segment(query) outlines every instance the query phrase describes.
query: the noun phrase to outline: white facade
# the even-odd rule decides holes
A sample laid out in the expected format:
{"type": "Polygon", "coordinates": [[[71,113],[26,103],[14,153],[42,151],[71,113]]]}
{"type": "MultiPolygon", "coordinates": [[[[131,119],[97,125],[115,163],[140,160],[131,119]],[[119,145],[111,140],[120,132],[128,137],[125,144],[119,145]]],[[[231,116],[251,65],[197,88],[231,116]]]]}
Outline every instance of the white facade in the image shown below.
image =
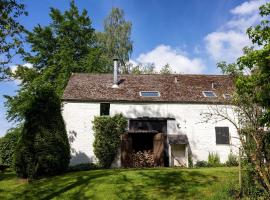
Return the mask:
{"type": "MultiPolygon", "coordinates": [[[[170,118],[176,119],[167,121],[167,134],[185,134],[188,138],[188,149],[183,146],[169,146],[169,161],[171,166],[175,166],[179,165],[179,160],[187,165],[187,152],[190,151],[192,156],[193,162],[204,160],[207,161],[209,153],[218,153],[220,157],[221,162],[226,162],[229,153],[231,152],[237,155],[239,144],[239,142],[236,130],[229,121],[221,121],[214,123],[202,123],[203,121],[202,113],[209,112],[209,108],[212,105],[202,104],[192,104],[170,103],[124,103],[110,103],[110,115],[121,113],[127,118],[148,117],[153,118],[155,117],[170,118]],[[230,139],[230,145],[220,145],[216,144],[216,140],[215,127],[220,127],[229,127],[230,139]]],[[[92,162],[97,162],[93,151],[93,146],[94,136],[92,128],[92,122],[95,116],[100,116],[100,104],[92,102],[63,102],[63,117],[65,122],[68,135],[71,146],[72,157],[70,165],[81,163],[92,162]]],[[[114,166],[120,166],[119,158],[114,166]]],[[[230,115],[234,114],[229,110],[230,115]]]]}

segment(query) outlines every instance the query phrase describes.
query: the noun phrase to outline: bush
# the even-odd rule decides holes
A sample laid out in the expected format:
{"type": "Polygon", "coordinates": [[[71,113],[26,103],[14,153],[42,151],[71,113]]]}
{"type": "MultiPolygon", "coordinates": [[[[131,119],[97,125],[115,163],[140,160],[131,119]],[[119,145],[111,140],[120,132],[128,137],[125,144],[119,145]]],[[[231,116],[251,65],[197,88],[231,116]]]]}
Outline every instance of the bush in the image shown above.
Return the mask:
{"type": "Polygon", "coordinates": [[[238,166],[239,164],[238,160],[238,156],[231,153],[228,155],[228,160],[226,162],[226,166],[238,166]]]}
{"type": "Polygon", "coordinates": [[[256,177],[256,171],[253,165],[247,161],[247,158],[244,158],[241,163],[242,167],[242,185],[244,196],[248,196],[250,199],[269,199],[269,197],[267,198],[267,194],[265,190],[258,183],[256,177]]]}
{"type": "Polygon", "coordinates": [[[111,165],[117,154],[119,146],[120,146],[120,135],[125,132],[125,129],[127,125],[127,121],[120,113],[112,117],[108,116],[103,116],[95,117],[93,122],[94,126],[93,128],[94,130],[94,134],[95,138],[94,143],[94,152],[99,161],[101,167],[105,168],[109,168],[111,165]]]}
{"type": "Polygon", "coordinates": [[[207,161],[197,161],[195,165],[195,167],[208,167],[208,165],[207,161]]]}
{"type": "Polygon", "coordinates": [[[19,177],[32,179],[40,176],[57,174],[66,170],[69,164],[70,156],[70,149],[63,119],[61,113],[61,107],[60,100],[55,93],[53,88],[49,86],[44,86],[38,88],[34,93],[29,109],[24,113],[25,121],[20,139],[16,148],[14,160],[14,167],[16,172],[19,177]]]}
{"type": "Polygon", "coordinates": [[[220,159],[219,155],[216,153],[209,153],[208,158],[208,166],[211,167],[216,167],[221,166],[220,159]]]}
{"type": "Polygon", "coordinates": [[[69,173],[70,172],[81,171],[85,171],[97,169],[101,168],[96,164],[92,163],[82,163],[77,165],[71,166],[68,168],[69,173]]]}
{"type": "Polygon", "coordinates": [[[0,164],[7,166],[11,166],[12,165],[14,152],[20,136],[21,134],[22,129],[21,126],[17,126],[19,127],[9,129],[6,134],[0,141],[0,164]]]}

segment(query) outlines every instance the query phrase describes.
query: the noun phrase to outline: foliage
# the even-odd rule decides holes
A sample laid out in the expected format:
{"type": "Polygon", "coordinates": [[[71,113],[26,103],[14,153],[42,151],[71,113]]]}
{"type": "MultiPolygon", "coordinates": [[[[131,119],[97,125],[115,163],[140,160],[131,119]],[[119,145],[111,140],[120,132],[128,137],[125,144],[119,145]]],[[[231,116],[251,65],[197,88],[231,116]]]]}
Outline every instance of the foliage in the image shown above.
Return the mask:
{"type": "Polygon", "coordinates": [[[105,55],[107,60],[107,62],[112,69],[112,61],[111,63],[112,58],[117,58],[119,59],[121,64],[120,71],[123,73],[127,73],[129,72],[128,68],[126,64],[129,60],[133,47],[132,48],[131,33],[132,26],[131,22],[125,20],[124,17],[124,11],[118,8],[112,8],[111,13],[106,18],[104,21],[104,32],[101,32],[97,33],[98,40],[100,45],[104,48],[105,55]]]}
{"type": "Polygon", "coordinates": [[[103,57],[103,50],[98,47],[94,29],[92,28],[92,24],[86,10],[84,10],[80,13],[73,0],[71,1],[69,10],[63,12],[52,7],[50,12],[51,22],[48,26],[43,27],[40,25],[35,26],[33,31],[27,33],[27,37],[26,39],[30,46],[30,52],[24,53],[24,61],[33,64],[33,68],[28,68],[20,65],[12,76],[17,79],[21,80],[21,86],[16,96],[13,97],[7,96],[6,106],[8,110],[8,119],[21,121],[23,118],[23,113],[29,108],[29,104],[37,87],[49,83],[54,87],[57,94],[61,96],[71,74],[76,72],[99,73],[104,73],[109,71],[110,69],[106,68],[106,63],[103,57]]]}
{"type": "Polygon", "coordinates": [[[125,131],[127,124],[127,120],[120,114],[118,114],[112,117],[110,116],[103,116],[95,117],[94,122],[93,120],[94,127],[93,127],[95,139],[94,142],[94,152],[99,161],[101,167],[105,168],[109,168],[111,165],[117,154],[120,143],[120,135],[125,132],[125,131]]]}
{"type": "Polygon", "coordinates": [[[228,160],[226,162],[226,166],[238,166],[239,164],[238,160],[238,156],[231,153],[228,155],[228,160]]]}
{"type": "Polygon", "coordinates": [[[0,63],[0,80],[3,79],[8,78],[7,74],[10,74],[10,70],[7,66],[12,60],[13,57],[17,54],[19,54],[23,52],[22,47],[22,43],[24,28],[18,21],[19,17],[23,15],[27,15],[27,14],[24,10],[24,4],[20,3],[20,0],[1,0],[0,5],[0,54],[1,58],[0,63]]]}
{"type": "Polygon", "coordinates": [[[208,167],[208,162],[206,161],[197,161],[195,165],[195,167],[208,167]]]}
{"type": "Polygon", "coordinates": [[[260,186],[256,180],[256,177],[253,175],[257,173],[256,172],[254,168],[248,161],[245,157],[242,161],[241,165],[243,166],[242,169],[242,175],[243,173],[242,182],[242,189],[245,196],[249,196],[251,200],[252,199],[266,199],[267,195],[262,186],[260,186]]]}
{"type": "Polygon", "coordinates": [[[0,164],[11,166],[12,164],[14,152],[20,136],[21,134],[22,128],[21,126],[17,126],[19,127],[9,129],[6,134],[0,141],[0,164]]]}
{"type": "Polygon", "coordinates": [[[134,66],[132,65],[130,68],[130,73],[133,74],[139,75],[140,74],[153,74],[155,73],[154,69],[155,71],[155,67],[154,63],[148,63],[144,64],[140,63],[138,65],[134,66]]]}
{"type": "Polygon", "coordinates": [[[173,73],[170,65],[168,64],[167,64],[163,66],[160,71],[160,74],[172,74],[173,73]]]}
{"type": "Polygon", "coordinates": [[[36,89],[36,93],[33,96],[29,109],[25,111],[24,115],[25,117],[25,121],[19,142],[16,147],[14,162],[14,168],[18,176],[19,177],[32,179],[40,176],[57,174],[66,170],[69,164],[70,154],[70,149],[63,119],[61,114],[60,101],[55,92],[53,86],[47,85],[36,89]]]}
{"type": "Polygon", "coordinates": [[[270,3],[267,3],[260,7],[260,15],[265,18],[261,20],[261,23],[254,27],[250,27],[247,31],[247,33],[254,45],[254,46],[244,48],[244,55],[237,60],[237,63],[229,64],[224,63],[219,63],[219,67],[223,70],[224,73],[230,74],[234,77],[236,90],[232,103],[237,106],[238,123],[231,121],[234,124],[238,131],[245,155],[247,156],[248,163],[254,170],[252,176],[256,177],[256,182],[262,186],[270,197],[270,153],[269,149],[270,145],[270,132],[265,130],[270,127],[270,81],[270,70],[269,66],[270,60],[270,24],[269,20],[270,12],[270,3]],[[248,70],[249,75],[245,75],[248,70]]]}
{"type": "Polygon", "coordinates": [[[221,165],[220,160],[220,158],[218,154],[216,153],[209,153],[208,156],[208,166],[211,167],[217,167],[221,165]]]}
{"type": "Polygon", "coordinates": [[[81,171],[85,171],[97,169],[101,168],[96,164],[92,163],[82,163],[80,164],[72,166],[69,166],[68,171],[70,172],[81,171]]]}
{"type": "Polygon", "coordinates": [[[193,159],[192,158],[192,154],[189,150],[188,157],[188,167],[191,168],[194,166],[193,159]]]}
{"type": "Polygon", "coordinates": [[[214,199],[219,200],[232,199],[228,191],[227,187],[231,185],[237,185],[237,168],[227,168],[208,168],[192,169],[170,168],[140,169],[141,170],[131,169],[117,169],[95,170],[65,173],[60,176],[45,178],[29,183],[22,181],[18,181],[13,172],[7,171],[0,174],[0,199],[15,199],[26,200],[33,199],[37,200],[52,199],[74,199],[78,200],[89,199],[93,200],[102,199],[153,199],[157,200],[172,199],[179,199],[192,200],[196,199],[205,200],[214,199]]]}

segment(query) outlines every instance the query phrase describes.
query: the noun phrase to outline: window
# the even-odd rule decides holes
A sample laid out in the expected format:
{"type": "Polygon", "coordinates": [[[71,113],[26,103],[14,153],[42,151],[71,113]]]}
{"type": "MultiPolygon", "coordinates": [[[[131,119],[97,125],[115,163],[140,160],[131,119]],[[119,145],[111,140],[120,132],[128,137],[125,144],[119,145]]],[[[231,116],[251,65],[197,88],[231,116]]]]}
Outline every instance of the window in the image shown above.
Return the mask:
{"type": "Polygon", "coordinates": [[[229,127],[215,127],[216,135],[216,144],[229,144],[229,127]]]}
{"type": "Polygon", "coordinates": [[[110,104],[108,103],[100,103],[100,113],[101,117],[103,115],[110,115],[110,104]]]}
{"type": "Polygon", "coordinates": [[[140,96],[145,97],[159,97],[160,95],[161,94],[157,91],[140,91],[140,96]]]}
{"type": "Polygon", "coordinates": [[[231,99],[233,97],[229,94],[223,94],[223,97],[226,99],[231,99]]]}
{"type": "Polygon", "coordinates": [[[204,98],[205,97],[216,97],[216,94],[212,91],[203,91],[204,98]]]}

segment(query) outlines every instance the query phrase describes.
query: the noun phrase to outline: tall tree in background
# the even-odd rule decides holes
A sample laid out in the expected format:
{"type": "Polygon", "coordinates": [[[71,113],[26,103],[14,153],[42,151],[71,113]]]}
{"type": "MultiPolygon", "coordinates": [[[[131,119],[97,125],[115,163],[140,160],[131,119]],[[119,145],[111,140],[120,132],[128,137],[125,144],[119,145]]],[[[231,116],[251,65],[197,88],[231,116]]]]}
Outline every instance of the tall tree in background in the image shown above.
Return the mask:
{"type": "Polygon", "coordinates": [[[12,58],[18,54],[22,53],[23,51],[21,47],[22,45],[22,34],[24,31],[24,27],[18,22],[18,18],[22,15],[27,15],[27,12],[24,11],[24,4],[20,3],[20,1],[18,0],[1,0],[0,3],[0,80],[7,78],[10,72],[10,68],[9,70],[8,65],[12,60],[12,58]]]}
{"type": "Polygon", "coordinates": [[[23,66],[19,66],[13,76],[13,77],[21,80],[21,86],[16,96],[13,97],[7,96],[7,100],[6,105],[8,109],[8,118],[11,120],[20,120],[24,118],[23,113],[29,108],[32,97],[35,92],[41,85],[49,83],[54,87],[57,94],[61,96],[70,76],[72,72],[85,72],[89,73],[96,72],[100,73],[107,72],[110,70],[104,66],[106,66],[105,61],[102,56],[103,52],[102,49],[97,46],[97,42],[90,18],[89,18],[86,10],[83,10],[81,14],[73,1],[71,1],[69,10],[62,13],[59,9],[52,8],[50,13],[51,21],[50,25],[44,27],[37,25],[32,32],[27,32],[27,41],[31,47],[31,51],[25,54],[24,59],[27,62],[33,64],[33,68],[28,68],[23,66]]]}
{"type": "Polygon", "coordinates": [[[160,71],[160,74],[172,74],[173,73],[170,65],[168,63],[162,67],[160,71]]]}
{"type": "Polygon", "coordinates": [[[106,56],[108,65],[112,67],[111,60],[115,57],[116,57],[121,61],[121,65],[120,69],[122,73],[128,73],[129,71],[127,63],[128,62],[133,49],[132,45],[131,36],[131,32],[132,26],[131,22],[125,20],[124,17],[124,11],[118,8],[112,8],[111,12],[108,17],[104,20],[104,32],[101,33],[97,33],[98,38],[101,46],[103,47],[105,52],[106,52],[106,56]]]}

